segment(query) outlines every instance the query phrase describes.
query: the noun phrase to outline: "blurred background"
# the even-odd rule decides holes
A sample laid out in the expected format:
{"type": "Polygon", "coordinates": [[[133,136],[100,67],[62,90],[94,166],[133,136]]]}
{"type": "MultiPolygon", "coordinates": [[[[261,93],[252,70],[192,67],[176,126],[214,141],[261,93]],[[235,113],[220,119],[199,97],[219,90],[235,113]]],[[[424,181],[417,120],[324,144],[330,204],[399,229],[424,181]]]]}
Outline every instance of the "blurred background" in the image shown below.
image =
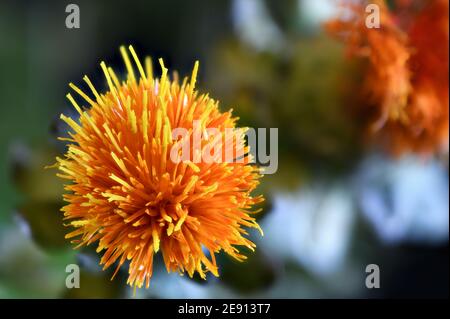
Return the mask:
{"type": "Polygon", "coordinates": [[[119,73],[124,70],[118,47],[123,44],[133,44],[140,56],[163,57],[170,70],[178,70],[182,76],[189,75],[195,60],[200,60],[198,87],[220,101],[223,110],[233,108],[241,126],[279,128],[279,165],[277,174],[264,176],[260,189],[267,199],[259,221],[265,233],[264,238],[254,231],[250,234],[258,247],[245,263],[236,262],[223,255],[219,256],[220,278],[209,277],[204,281],[167,273],[161,260],[157,259],[150,288],[137,291],[136,298],[353,298],[448,297],[448,239],[449,213],[448,154],[428,159],[407,155],[394,159],[375,148],[361,144],[360,123],[349,117],[345,107],[353,100],[352,82],[359,82],[357,66],[344,57],[344,47],[323,32],[322,23],[336,14],[336,5],[330,0],[108,1],[73,0],[80,8],[80,29],[67,29],[65,24],[68,1],[2,1],[0,8],[0,298],[131,298],[134,292],[126,284],[126,266],[113,282],[110,271],[102,272],[94,249],[73,250],[63,236],[67,231],[62,224],[62,181],[56,178],[54,170],[43,170],[44,166],[54,163],[54,157],[64,152],[64,144],[55,140],[66,129],[58,119],[61,113],[74,114],[65,97],[69,82],[80,83],[84,74],[89,75],[98,89],[107,89],[98,63],[103,59],[119,73]],[[66,289],[66,265],[74,263],[81,266],[81,288],[66,289]],[[381,289],[366,289],[367,264],[378,264],[381,275],[381,289]]]}

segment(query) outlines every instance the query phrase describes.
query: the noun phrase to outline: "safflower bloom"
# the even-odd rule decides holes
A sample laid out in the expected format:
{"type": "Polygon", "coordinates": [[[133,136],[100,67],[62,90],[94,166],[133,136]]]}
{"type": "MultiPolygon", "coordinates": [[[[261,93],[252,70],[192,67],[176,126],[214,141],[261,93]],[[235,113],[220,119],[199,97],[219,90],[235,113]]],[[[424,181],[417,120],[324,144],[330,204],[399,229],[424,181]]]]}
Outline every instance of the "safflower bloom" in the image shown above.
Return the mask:
{"type": "Polygon", "coordinates": [[[410,152],[425,154],[448,150],[448,106],[449,102],[448,87],[449,64],[448,51],[449,35],[448,0],[431,0],[422,2],[410,1],[397,1],[393,8],[388,8],[384,0],[372,1],[341,1],[341,6],[346,14],[326,24],[327,30],[346,42],[350,56],[359,57],[365,62],[363,83],[360,89],[364,106],[361,113],[368,121],[368,132],[395,155],[410,152]],[[367,28],[365,7],[370,3],[378,5],[380,9],[380,28],[367,28]]]}
{"type": "MultiPolygon", "coordinates": [[[[81,108],[69,92],[67,96],[80,115],[78,122],[61,114],[61,118],[71,127],[70,138],[59,138],[69,142],[65,158],[57,158],[58,176],[71,181],[64,188],[69,192],[63,196],[67,204],[62,210],[69,226],[76,228],[65,236],[79,247],[98,242],[97,253],[103,252],[100,263],[107,268],[117,261],[117,267],[113,277],[124,263],[129,259],[128,284],[135,287],[149,286],[154,254],[161,252],[168,272],[177,271],[181,274],[187,272],[191,278],[196,271],[204,279],[207,271],[218,276],[215,254],[222,251],[239,260],[247,258],[239,253],[238,246],[244,246],[252,250],[256,246],[244,236],[248,233],[244,227],[260,228],[251,215],[258,212],[250,209],[263,200],[262,196],[252,197],[251,193],[256,187],[261,176],[257,167],[249,164],[250,159],[243,134],[237,134],[232,146],[237,149],[245,150],[245,158],[239,162],[219,162],[207,163],[188,160],[177,163],[171,160],[170,153],[171,147],[186,140],[172,138],[172,128],[182,127],[189,131],[188,140],[192,139],[194,121],[198,121],[203,129],[211,127],[220,130],[221,138],[204,138],[201,146],[217,144],[225,147],[224,130],[235,127],[237,119],[232,117],[231,110],[223,113],[218,110],[218,102],[204,94],[200,96],[195,89],[198,62],[194,67],[190,81],[186,77],[180,85],[176,72],[172,82],[161,59],[162,74],[160,79],[153,77],[151,60],[147,58],[143,66],[131,45],[129,49],[141,77],[137,78],[126,48],[120,47],[127,70],[127,80],[121,83],[111,68],[100,62],[110,90],[104,94],[98,93],[87,76],[83,78],[95,97],[90,97],[75,85],[69,84],[90,106],[85,109],[81,108]]],[[[194,149],[193,143],[191,149],[194,156],[204,149],[194,149]]]]}

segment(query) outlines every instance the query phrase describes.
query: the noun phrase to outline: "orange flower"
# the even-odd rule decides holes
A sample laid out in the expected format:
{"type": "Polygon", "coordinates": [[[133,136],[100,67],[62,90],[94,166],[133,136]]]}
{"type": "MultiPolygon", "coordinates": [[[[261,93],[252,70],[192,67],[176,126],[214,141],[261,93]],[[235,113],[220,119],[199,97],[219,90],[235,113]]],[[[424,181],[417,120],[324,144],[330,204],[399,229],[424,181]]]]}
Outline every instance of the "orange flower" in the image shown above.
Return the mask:
{"type": "Polygon", "coordinates": [[[351,56],[359,56],[367,63],[364,70],[365,78],[361,90],[365,106],[362,110],[369,119],[369,132],[375,136],[395,154],[411,151],[422,153],[430,153],[448,148],[448,43],[449,38],[448,27],[448,0],[430,0],[416,13],[417,2],[411,1],[398,1],[395,9],[389,9],[383,0],[373,1],[341,1],[347,15],[350,11],[350,19],[342,17],[329,22],[326,26],[331,33],[337,35],[346,41],[351,56]],[[381,28],[367,28],[365,6],[372,2],[380,7],[381,28]]]}
{"type": "MultiPolygon", "coordinates": [[[[259,176],[257,167],[249,165],[249,156],[240,162],[195,163],[191,161],[173,162],[170,153],[172,146],[187,142],[182,138],[172,140],[172,128],[184,128],[188,130],[187,141],[192,140],[193,130],[193,121],[198,121],[202,128],[218,128],[222,138],[207,138],[202,140],[202,149],[190,148],[194,155],[204,151],[206,145],[227,145],[223,134],[226,128],[235,128],[236,118],[232,118],[231,111],[220,113],[218,103],[206,95],[198,95],[194,88],[198,66],[196,62],[189,84],[186,78],[180,86],[176,74],[171,82],[161,59],[162,75],[160,79],[153,78],[151,60],[147,58],[143,67],[131,45],[130,50],[141,78],[136,77],[126,49],[122,46],[121,51],[128,73],[127,80],[120,83],[112,69],[101,63],[110,91],[100,95],[85,75],[84,79],[95,97],[90,97],[74,85],[69,85],[91,105],[89,109],[83,110],[70,94],[66,95],[80,115],[79,123],[61,114],[61,118],[74,130],[70,134],[68,149],[64,159],[58,158],[59,176],[72,182],[64,187],[71,193],[63,196],[68,203],[63,209],[65,218],[75,230],[67,234],[66,238],[73,238],[78,247],[99,241],[97,252],[104,251],[101,261],[105,269],[117,262],[117,271],[126,260],[130,260],[128,284],[140,287],[145,283],[148,288],[152,272],[153,255],[161,250],[167,271],[187,272],[191,278],[196,271],[204,279],[206,270],[218,276],[215,254],[222,250],[238,260],[245,259],[236,246],[245,246],[253,250],[255,245],[244,237],[247,233],[243,227],[259,228],[250,210],[253,205],[262,201],[263,197],[252,197],[250,193],[257,187],[259,176]]],[[[242,133],[233,140],[233,148],[247,151],[242,133]]]]}

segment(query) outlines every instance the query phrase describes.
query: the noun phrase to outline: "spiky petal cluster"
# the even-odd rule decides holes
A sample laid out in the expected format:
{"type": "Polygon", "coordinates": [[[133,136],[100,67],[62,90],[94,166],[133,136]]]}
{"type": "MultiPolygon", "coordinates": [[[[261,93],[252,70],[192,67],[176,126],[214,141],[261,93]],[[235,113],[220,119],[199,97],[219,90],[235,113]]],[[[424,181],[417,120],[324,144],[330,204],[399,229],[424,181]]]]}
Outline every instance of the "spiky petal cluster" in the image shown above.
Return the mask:
{"type": "Polygon", "coordinates": [[[257,167],[250,165],[247,154],[241,162],[214,162],[210,163],[189,161],[174,162],[169,155],[172,146],[192,140],[193,121],[198,121],[202,128],[218,128],[220,138],[205,137],[202,141],[201,148],[191,150],[194,157],[217,143],[225,153],[225,146],[247,151],[243,134],[238,134],[231,143],[225,140],[224,129],[235,127],[236,118],[232,118],[231,111],[223,113],[219,111],[217,102],[205,95],[199,95],[194,89],[198,64],[196,62],[190,82],[186,78],[180,85],[175,74],[171,82],[161,59],[162,74],[160,79],[153,77],[151,60],[147,58],[143,67],[131,45],[129,49],[139,72],[139,79],[135,73],[126,49],[122,46],[121,51],[128,73],[126,81],[120,82],[112,69],[101,63],[109,88],[105,94],[99,94],[85,75],[84,80],[93,93],[91,97],[74,85],[69,84],[90,106],[84,110],[69,93],[68,97],[80,115],[78,122],[61,114],[62,119],[71,127],[70,138],[61,138],[70,142],[64,159],[58,158],[59,176],[71,182],[64,187],[69,193],[64,195],[67,205],[63,208],[65,219],[74,230],[67,235],[78,247],[98,242],[97,252],[103,252],[101,262],[105,269],[117,262],[117,271],[126,261],[130,260],[128,284],[140,287],[145,283],[149,287],[154,254],[161,251],[167,271],[187,272],[191,277],[196,271],[204,279],[206,270],[218,276],[215,254],[222,250],[238,260],[246,259],[238,250],[238,246],[245,246],[253,250],[255,245],[245,237],[246,233],[245,227],[259,228],[250,210],[253,205],[262,201],[262,197],[252,197],[250,193],[256,188],[260,176],[257,167]],[[188,130],[189,136],[172,140],[171,129],[180,127],[188,130]]]}
{"type": "Polygon", "coordinates": [[[341,0],[345,15],[327,23],[328,30],[346,41],[351,56],[361,56],[367,64],[364,72],[365,78],[362,89],[365,100],[363,112],[370,117],[369,131],[395,154],[410,151],[427,154],[448,149],[448,107],[449,102],[448,89],[449,61],[448,55],[449,35],[448,0],[410,1],[399,1],[393,9],[388,8],[384,0],[360,1],[341,0]],[[366,7],[370,4],[375,4],[380,8],[381,28],[371,28],[366,25],[367,14],[366,7]],[[417,13],[415,7],[422,7],[417,13]]]}

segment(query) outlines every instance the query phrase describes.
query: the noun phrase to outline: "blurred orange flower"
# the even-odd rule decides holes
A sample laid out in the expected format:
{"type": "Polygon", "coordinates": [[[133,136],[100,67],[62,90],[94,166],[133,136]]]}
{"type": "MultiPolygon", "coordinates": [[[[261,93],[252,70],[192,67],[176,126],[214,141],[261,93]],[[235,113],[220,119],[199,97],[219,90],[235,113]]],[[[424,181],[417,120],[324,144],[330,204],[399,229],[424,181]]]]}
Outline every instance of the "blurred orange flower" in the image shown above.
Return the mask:
{"type": "MultiPolygon", "coordinates": [[[[64,115],[60,116],[71,128],[69,143],[64,159],[58,158],[59,176],[70,181],[64,188],[70,192],[63,196],[68,203],[63,209],[65,218],[75,230],[67,234],[66,238],[73,238],[78,247],[98,242],[97,252],[104,251],[101,261],[105,269],[117,261],[117,271],[126,260],[130,260],[128,284],[140,287],[145,283],[149,287],[154,254],[161,250],[167,271],[187,272],[191,278],[196,271],[204,279],[206,270],[218,276],[215,254],[222,250],[238,260],[245,259],[236,246],[245,246],[252,250],[256,246],[244,236],[248,234],[243,227],[260,228],[252,216],[251,206],[264,200],[261,196],[252,197],[250,193],[257,187],[260,176],[257,167],[248,164],[248,156],[241,162],[207,163],[187,161],[176,163],[170,160],[170,148],[181,140],[172,140],[172,128],[181,127],[189,131],[188,139],[192,138],[193,121],[198,120],[204,128],[215,127],[223,134],[225,129],[235,127],[236,118],[232,118],[231,111],[223,113],[219,111],[217,102],[205,95],[199,95],[194,89],[198,66],[197,62],[189,83],[186,78],[179,84],[175,73],[173,82],[169,78],[161,59],[162,75],[160,79],[153,78],[151,59],[147,58],[143,67],[131,46],[130,51],[138,69],[140,77],[136,77],[126,49],[122,46],[121,51],[128,72],[127,81],[120,82],[112,69],[101,63],[109,88],[107,93],[100,95],[85,75],[84,79],[96,98],[91,98],[74,85],[69,85],[90,104],[90,108],[84,111],[69,93],[67,96],[81,116],[78,122],[64,115]]],[[[243,135],[233,141],[233,147],[245,147],[243,135]]],[[[224,143],[224,138],[202,140],[207,144],[224,143]]],[[[200,150],[192,149],[194,154],[200,150]]]]}
{"type": "Polygon", "coordinates": [[[449,98],[448,91],[449,59],[448,55],[449,31],[448,0],[410,1],[400,0],[390,9],[383,0],[361,1],[348,1],[344,0],[340,2],[342,12],[338,18],[328,22],[326,26],[328,31],[346,42],[350,56],[358,56],[366,63],[364,69],[364,81],[360,89],[365,106],[359,111],[369,121],[368,132],[395,155],[407,152],[415,152],[425,154],[442,151],[448,151],[448,116],[449,98]],[[370,28],[365,25],[368,14],[366,7],[370,4],[376,4],[380,10],[380,28],[370,28]]]}

